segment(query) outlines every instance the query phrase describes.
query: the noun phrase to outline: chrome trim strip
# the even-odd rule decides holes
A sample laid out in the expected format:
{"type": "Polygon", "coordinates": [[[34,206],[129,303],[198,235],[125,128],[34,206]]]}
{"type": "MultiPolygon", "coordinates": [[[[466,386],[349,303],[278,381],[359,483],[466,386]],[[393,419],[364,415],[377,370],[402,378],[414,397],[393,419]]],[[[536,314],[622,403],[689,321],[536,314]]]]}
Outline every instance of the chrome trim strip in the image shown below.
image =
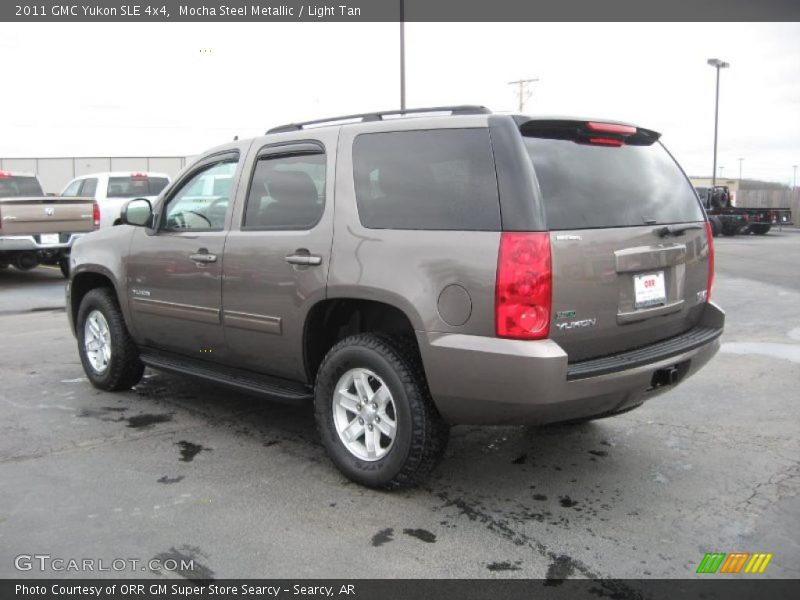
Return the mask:
{"type": "Polygon", "coordinates": [[[176,318],[216,325],[220,325],[220,310],[212,308],[156,300],[139,297],[133,297],[132,302],[134,308],[143,313],[148,313],[163,317],[176,318]]]}
{"type": "Polygon", "coordinates": [[[224,325],[235,328],[255,331],[263,333],[278,335],[282,335],[282,325],[281,318],[268,315],[263,315],[234,311],[229,311],[225,310],[223,314],[224,325]]]}

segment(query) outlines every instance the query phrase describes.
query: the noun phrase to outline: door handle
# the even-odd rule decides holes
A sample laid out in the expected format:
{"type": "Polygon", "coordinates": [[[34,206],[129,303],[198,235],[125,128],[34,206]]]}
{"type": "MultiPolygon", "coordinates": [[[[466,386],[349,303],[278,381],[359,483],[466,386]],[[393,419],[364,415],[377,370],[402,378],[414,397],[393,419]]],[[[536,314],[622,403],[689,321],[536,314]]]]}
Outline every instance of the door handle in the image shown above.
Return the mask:
{"type": "Polygon", "coordinates": [[[317,255],[305,254],[293,254],[285,257],[286,262],[293,265],[310,266],[317,266],[322,264],[322,257],[317,255]]]}
{"type": "Polygon", "coordinates": [[[214,263],[217,259],[217,255],[209,253],[206,248],[201,248],[195,253],[190,255],[189,258],[193,261],[197,263],[214,263]]]}

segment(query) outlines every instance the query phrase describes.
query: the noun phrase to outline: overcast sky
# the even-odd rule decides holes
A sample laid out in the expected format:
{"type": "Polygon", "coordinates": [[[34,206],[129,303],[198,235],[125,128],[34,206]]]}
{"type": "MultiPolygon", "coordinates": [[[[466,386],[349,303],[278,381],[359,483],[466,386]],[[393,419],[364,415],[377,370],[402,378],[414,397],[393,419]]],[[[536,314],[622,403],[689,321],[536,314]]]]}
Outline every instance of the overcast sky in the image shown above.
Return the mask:
{"type": "MultiPolygon", "coordinates": [[[[289,121],[399,107],[398,25],[394,23],[341,24],[335,23],[179,23],[1,24],[0,57],[3,83],[0,94],[0,156],[192,155],[233,138],[259,135],[269,127],[289,121]]],[[[538,77],[526,113],[593,116],[630,121],[662,132],[664,142],[691,175],[711,175],[715,70],[705,64],[708,57],[720,57],[732,65],[722,72],[719,154],[724,176],[738,176],[739,158],[743,156],[743,176],[790,183],[793,165],[800,163],[800,24],[547,24],[411,23],[406,26],[407,60],[407,102],[410,107],[470,103],[483,104],[498,112],[516,110],[516,99],[510,80],[538,77]]]]}

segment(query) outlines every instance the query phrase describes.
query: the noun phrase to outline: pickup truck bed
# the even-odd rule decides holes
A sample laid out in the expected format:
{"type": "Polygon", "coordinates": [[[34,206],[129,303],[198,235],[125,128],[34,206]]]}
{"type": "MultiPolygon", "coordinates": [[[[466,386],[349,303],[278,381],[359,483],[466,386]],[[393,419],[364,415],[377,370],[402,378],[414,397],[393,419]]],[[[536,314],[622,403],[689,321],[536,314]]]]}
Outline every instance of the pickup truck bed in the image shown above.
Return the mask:
{"type": "Polygon", "coordinates": [[[68,273],[68,256],[73,243],[76,239],[96,228],[96,221],[99,217],[93,199],[79,198],[66,199],[54,197],[14,197],[12,198],[0,198],[0,268],[5,268],[10,264],[21,270],[28,270],[41,263],[61,265],[62,272],[68,273]]]}

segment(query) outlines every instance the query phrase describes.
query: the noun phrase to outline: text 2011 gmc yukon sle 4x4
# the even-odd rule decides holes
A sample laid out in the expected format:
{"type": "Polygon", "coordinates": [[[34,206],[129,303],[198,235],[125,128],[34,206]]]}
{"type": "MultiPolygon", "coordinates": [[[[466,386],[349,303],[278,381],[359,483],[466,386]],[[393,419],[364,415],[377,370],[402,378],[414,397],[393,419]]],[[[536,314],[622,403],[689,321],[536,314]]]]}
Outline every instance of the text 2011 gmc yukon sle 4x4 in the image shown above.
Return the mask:
{"type": "Polygon", "coordinates": [[[444,451],[450,424],[537,424],[598,418],[629,410],[699,370],[717,351],[725,315],[710,300],[713,271],[712,237],[702,209],[688,179],[651,130],[601,121],[494,115],[479,106],[426,110],[424,115],[377,113],[326,124],[318,122],[277,127],[262,137],[215,148],[190,165],[152,206],[148,200],[132,200],[123,210],[122,225],[100,231],[76,243],[68,307],[84,369],[94,386],[108,390],[126,389],[138,382],[145,366],[193,375],[284,400],[314,400],[319,433],[335,465],[351,479],[376,488],[413,484],[431,470],[444,451]],[[198,198],[196,181],[220,174],[234,177],[224,196],[198,198]]]}

